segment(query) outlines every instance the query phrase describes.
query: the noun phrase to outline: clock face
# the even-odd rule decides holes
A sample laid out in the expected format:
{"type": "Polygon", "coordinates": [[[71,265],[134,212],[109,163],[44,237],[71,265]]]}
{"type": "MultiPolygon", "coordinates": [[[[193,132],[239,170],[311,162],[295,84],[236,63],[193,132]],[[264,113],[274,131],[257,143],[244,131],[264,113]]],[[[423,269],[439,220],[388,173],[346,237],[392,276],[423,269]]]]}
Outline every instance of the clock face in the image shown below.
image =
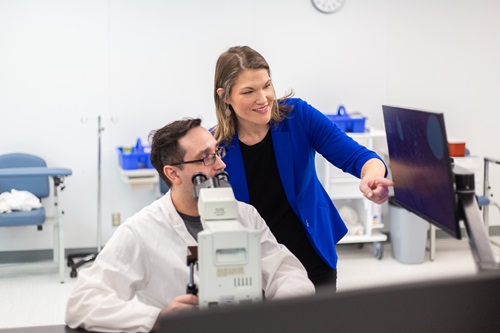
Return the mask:
{"type": "Polygon", "coordinates": [[[346,0],[311,0],[312,3],[316,9],[323,13],[334,13],[340,10],[344,4],[346,0]]]}

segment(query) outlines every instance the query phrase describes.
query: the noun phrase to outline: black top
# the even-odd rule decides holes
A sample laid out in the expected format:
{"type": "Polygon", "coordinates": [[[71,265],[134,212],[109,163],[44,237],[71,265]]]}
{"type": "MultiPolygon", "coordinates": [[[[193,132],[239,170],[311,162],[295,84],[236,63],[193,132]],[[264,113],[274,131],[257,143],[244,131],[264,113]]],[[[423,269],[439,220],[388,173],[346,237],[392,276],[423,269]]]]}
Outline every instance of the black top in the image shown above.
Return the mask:
{"type": "Polygon", "coordinates": [[[193,237],[195,239],[197,239],[197,236],[198,232],[202,231],[203,227],[201,221],[200,216],[192,216],[184,214],[178,211],[177,211],[180,216],[183,220],[189,232],[193,237]]]}
{"type": "Polygon", "coordinates": [[[240,141],[241,150],[245,168],[248,187],[250,204],[254,206],[266,222],[272,232],[279,242],[284,245],[299,259],[306,269],[310,278],[314,276],[332,270],[316,252],[310,243],[303,225],[291,207],[286,196],[278,170],[272,140],[271,132],[269,131],[264,139],[255,145],[249,146],[240,141]]]}

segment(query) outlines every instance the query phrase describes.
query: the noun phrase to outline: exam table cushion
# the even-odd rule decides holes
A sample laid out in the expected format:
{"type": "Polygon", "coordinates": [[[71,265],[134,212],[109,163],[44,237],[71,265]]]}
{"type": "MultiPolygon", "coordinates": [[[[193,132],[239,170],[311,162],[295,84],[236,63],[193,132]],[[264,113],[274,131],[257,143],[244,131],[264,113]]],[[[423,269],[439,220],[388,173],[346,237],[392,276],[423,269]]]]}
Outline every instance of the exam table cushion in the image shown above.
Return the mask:
{"type": "Polygon", "coordinates": [[[0,227],[18,226],[35,225],[41,225],[45,222],[46,212],[43,206],[41,208],[30,210],[32,211],[14,211],[10,213],[4,213],[0,214],[0,227]]]}

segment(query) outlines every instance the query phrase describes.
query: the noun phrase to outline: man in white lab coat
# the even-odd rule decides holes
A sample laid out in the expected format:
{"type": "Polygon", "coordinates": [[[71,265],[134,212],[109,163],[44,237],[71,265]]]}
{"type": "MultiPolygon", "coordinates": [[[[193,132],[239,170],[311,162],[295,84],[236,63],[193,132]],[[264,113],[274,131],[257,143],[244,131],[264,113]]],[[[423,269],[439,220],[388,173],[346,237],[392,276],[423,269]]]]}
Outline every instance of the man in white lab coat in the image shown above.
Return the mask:
{"type": "MultiPolygon", "coordinates": [[[[189,282],[189,268],[186,263],[188,246],[197,246],[196,233],[202,229],[196,200],[193,195],[194,186],[191,179],[194,173],[202,172],[211,178],[216,172],[224,169],[225,165],[221,158],[224,154],[209,131],[200,125],[201,119],[185,119],[173,122],[150,134],[151,144],[151,160],[153,165],[170,188],[169,192],[125,221],[116,231],[90,267],[81,270],[76,286],[68,300],[65,321],[72,328],[81,327],[91,331],[110,332],[148,332],[157,329],[161,316],[178,311],[191,309],[198,305],[198,296],[186,293],[186,287],[189,282]]],[[[261,231],[262,285],[267,300],[304,296],[314,294],[314,286],[308,279],[305,269],[286,247],[278,244],[265,222],[252,206],[238,202],[239,220],[244,226],[261,231]]]]}

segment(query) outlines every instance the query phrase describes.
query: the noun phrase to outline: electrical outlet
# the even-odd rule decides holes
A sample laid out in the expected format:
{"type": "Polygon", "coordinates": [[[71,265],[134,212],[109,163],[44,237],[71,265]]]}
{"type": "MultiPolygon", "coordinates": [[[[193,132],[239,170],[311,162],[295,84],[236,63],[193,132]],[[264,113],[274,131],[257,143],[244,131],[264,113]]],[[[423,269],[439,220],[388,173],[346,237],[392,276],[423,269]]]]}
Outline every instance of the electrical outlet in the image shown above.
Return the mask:
{"type": "Polygon", "coordinates": [[[113,213],[112,216],[112,225],[115,227],[120,225],[121,224],[121,220],[120,213],[113,213]]]}

